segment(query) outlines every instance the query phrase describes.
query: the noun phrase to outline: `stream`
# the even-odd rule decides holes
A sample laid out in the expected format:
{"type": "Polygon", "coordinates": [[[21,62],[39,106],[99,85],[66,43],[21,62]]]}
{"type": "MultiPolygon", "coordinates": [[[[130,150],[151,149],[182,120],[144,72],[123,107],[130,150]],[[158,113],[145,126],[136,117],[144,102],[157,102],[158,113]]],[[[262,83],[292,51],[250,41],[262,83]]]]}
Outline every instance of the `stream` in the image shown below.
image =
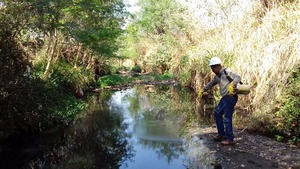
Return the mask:
{"type": "Polygon", "coordinates": [[[72,123],[65,126],[57,126],[44,132],[28,134],[17,133],[15,137],[0,146],[0,168],[7,169],[224,169],[241,168],[246,169],[261,168],[272,169],[290,165],[296,166],[299,159],[299,150],[294,148],[282,145],[262,136],[248,134],[242,131],[236,131],[235,135],[238,142],[235,146],[223,146],[211,140],[216,133],[210,108],[203,112],[197,110],[195,98],[191,92],[172,85],[168,86],[141,85],[119,91],[103,91],[89,95],[86,100],[89,106],[72,123]]]}
{"type": "Polygon", "coordinates": [[[7,148],[0,153],[0,168],[101,168],[105,169],[109,168],[132,169],[163,169],[167,168],[178,169],[183,169],[187,168],[188,162],[184,146],[184,137],[180,134],[187,124],[189,114],[193,113],[193,101],[191,93],[173,86],[137,86],[132,88],[120,91],[104,91],[90,96],[86,99],[90,106],[82,116],[67,127],[60,127],[47,131],[42,134],[28,137],[18,146],[7,148]]]}

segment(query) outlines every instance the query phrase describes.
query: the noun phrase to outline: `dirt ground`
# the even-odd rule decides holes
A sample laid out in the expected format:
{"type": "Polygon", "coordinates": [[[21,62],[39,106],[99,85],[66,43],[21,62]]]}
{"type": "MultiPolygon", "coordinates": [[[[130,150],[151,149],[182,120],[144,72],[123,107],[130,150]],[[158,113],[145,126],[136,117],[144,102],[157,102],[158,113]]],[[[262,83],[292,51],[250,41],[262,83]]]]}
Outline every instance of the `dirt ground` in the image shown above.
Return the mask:
{"type": "Polygon", "coordinates": [[[186,142],[187,149],[190,149],[188,156],[194,160],[189,160],[190,168],[197,169],[207,168],[220,169],[233,169],[237,168],[248,169],[254,169],[258,168],[267,169],[272,169],[276,168],[281,169],[300,169],[300,148],[275,141],[270,138],[259,135],[250,134],[245,131],[234,131],[236,144],[234,145],[226,146],[222,145],[218,142],[213,141],[212,137],[216,135],[216,127],[193,127],[189,132],[191,135],[191,139],[186,142]]]}

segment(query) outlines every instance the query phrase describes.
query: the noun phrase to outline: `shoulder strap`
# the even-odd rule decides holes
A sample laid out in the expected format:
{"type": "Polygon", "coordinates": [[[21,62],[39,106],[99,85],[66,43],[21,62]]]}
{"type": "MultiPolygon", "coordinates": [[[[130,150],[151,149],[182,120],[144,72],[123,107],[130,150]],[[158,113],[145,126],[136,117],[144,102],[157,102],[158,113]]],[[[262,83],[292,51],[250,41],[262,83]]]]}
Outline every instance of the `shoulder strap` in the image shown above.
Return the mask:
{"type": "MultiPolygon", "coordinates": [[[[227,68],[224,69],[224,75],[225,73],[226,77],[230,83],[234,80],[227,74],[226,70],[227,68]]],[[[242,84],[243,84],[241,80],[239,83],[242,84]]]]}
{"type": "Polygon", "coordinates": [[[228,79],[229,82],[232,82],[234,80],[227,74],[226,70],[227,68],[224,69],[224,74],[225,74],[227,79],[228,79]]]}

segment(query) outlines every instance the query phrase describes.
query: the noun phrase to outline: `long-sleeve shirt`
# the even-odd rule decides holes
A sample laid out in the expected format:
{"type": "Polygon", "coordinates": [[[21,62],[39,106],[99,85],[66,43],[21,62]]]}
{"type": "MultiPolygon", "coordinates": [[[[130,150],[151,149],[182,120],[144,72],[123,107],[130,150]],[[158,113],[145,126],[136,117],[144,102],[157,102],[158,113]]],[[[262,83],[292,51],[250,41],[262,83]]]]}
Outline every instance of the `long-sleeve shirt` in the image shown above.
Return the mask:
{"type": "MultiPolygon", "coordinates": [[[[222,97],[229,94],[228,90],[228,86],[231,82],[229,80],[226,76],[225,72],[225,68],[222,68],[219,74],[214,77],[203,89],[204,91],[209,89],[216,85],[217,84],[219,84],[219,87],[220,93],[222,97]]],[[[234,73],[231,69],[227,68],[226,69],[227,76],[228,76],[232,79],[232,83],[236,86],[241,80],[241,78],[238,74],[234,73]]]]}

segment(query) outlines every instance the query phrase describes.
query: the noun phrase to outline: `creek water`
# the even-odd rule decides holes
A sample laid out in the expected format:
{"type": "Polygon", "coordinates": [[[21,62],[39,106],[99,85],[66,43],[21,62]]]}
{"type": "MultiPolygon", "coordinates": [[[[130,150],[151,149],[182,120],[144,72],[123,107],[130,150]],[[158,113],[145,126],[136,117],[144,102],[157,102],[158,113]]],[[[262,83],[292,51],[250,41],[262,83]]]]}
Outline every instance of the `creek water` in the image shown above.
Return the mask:
{"type": "Polygon", "coordinates": [[[109,168],[132,169],[182,169],[187,168],[187,160],[185,147],[183,147],[184,137],[180,134],[187,124],[188,119],[187,115],[193,112],[194,103],[190,93],[173,86],[140,86],[120,91],[108,92],[103,92],[91,95],[88,99],[89,107],[82,117],[75,121],[67,127],[54,129],[40,135],[28,139],[27,143],[20,147],[1,152],[0,167],[9,168],[101,168],[105,169],[109,168]]]}
{"type": "Polygon", "coordinates": [[[128,90],[124,92],[116,92],[112,98],[112,104],[118,107],[122,107],[122,112],[124,116],[124,123],[127,124],[126,133],[129,137],[127,139],[130,146],[132,146],[134,153],[131,159],[123,163],[120,168],[123,169],[127,168],[132,169],[142,169],[164,168],[181,169],[185,168],[183,164],[184,158],[182,154],[182,141],[179,135],[180,124],[173,121],[166,116],[167,112],[162,107],[157,109],[146,95],[135,96],[135,90],[128,90]],[[131,109],[133,98],[137,98],[139,103],[139,108],[135,110],[131,109]],[[123,98],[129,95],[129,99],[125,99],[123,98]],[[149,115],[150,112],[154,115],[149,115]]]}

